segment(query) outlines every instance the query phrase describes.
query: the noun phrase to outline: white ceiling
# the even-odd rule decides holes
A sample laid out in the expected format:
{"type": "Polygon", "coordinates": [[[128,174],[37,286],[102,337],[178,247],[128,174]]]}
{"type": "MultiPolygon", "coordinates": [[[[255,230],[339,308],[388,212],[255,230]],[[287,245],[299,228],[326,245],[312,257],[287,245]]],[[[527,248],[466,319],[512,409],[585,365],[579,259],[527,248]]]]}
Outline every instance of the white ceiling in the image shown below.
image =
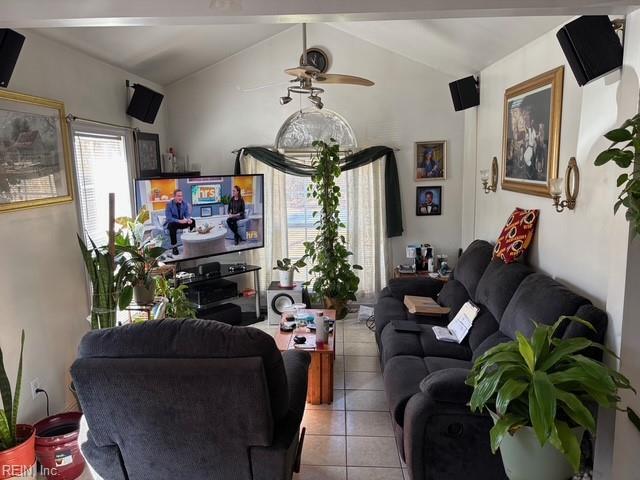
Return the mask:
{"type": "Polygon", "coordinates": [[[178,26],[69,28],[52,28],[38,29],[34,31],[108,63],[116,66],[161,85],[167,85],[190,74],[215,63],[291,27],[289,24],[261,24],[251,25],[234,25],[178,26]]]}
{"type": "MultiPolygon", "coordinates": [[[[244,24],[238,25],[115,27],[42,28],[34,31],[161,85],[167,85],[230,56],[286,29],[291,28],[290,24],[244,24]]],[[[472,18],[332,23],[332,26],[362,39],[452,75],[459,76],[475,73],[562,23],[569,17],[506,17],[502,18],[472,18]]],[[[322,44],[321,39],[310,38],[311,44],[322,44]]],[[[340,52],[329,52],[335,56],[340,52]]]]}

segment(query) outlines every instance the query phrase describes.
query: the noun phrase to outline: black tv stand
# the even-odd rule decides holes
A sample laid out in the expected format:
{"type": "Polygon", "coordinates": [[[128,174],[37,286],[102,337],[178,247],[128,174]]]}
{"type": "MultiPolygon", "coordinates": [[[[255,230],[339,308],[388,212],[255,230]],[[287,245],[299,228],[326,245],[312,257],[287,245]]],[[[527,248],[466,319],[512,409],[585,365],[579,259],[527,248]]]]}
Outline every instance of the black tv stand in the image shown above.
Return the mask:
{"type": "MultiPolygon", "coordinates": [[[[233,276],[253,273],[254,280],[256,315],[257,320],[261,320],[260,295],[259,272],[262,268],[259,266],[244,264],[244,269],[235,269],[241,264],[220,264],[218,261],[181,270],[194,275],[189,278],[180,279],[177,284],[186,285],[190,288],[204,287],[208,284],[215,285],[216,281],[233,276]]],[[[219,299],[209,304],[203,305],[195,305],[197,310],[202,310],[212,307],[214,303],[219,303],[234,297],[229,295],[228,297],[219,299]]]]}

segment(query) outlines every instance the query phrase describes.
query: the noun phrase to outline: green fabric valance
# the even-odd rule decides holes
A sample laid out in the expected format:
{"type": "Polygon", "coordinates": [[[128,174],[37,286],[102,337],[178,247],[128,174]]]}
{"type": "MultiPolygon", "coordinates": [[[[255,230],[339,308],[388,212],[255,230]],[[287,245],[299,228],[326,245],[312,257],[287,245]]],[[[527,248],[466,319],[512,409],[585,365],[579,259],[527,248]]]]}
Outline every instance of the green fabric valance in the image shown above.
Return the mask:
{"type": "MultiPolygon", "coordinates": [[[[385,169],[386,222],[387,238],[401,236],[403,232],[401,200],[397,167],[395,155],[393,149],[385,146],[373,146],[344,157],[341,166],[342,172],[366,165],[382,158],[386,158],[385,169]]],[[[299,176],[311,176],[314,170],[311,166],[295,160],[277,152],[263,147],[245,147],[238,151],[235,163],[235,175],[241,174],[241,156],[250,155],[257,160],[271,167],[288,174],[299,176]]]]}

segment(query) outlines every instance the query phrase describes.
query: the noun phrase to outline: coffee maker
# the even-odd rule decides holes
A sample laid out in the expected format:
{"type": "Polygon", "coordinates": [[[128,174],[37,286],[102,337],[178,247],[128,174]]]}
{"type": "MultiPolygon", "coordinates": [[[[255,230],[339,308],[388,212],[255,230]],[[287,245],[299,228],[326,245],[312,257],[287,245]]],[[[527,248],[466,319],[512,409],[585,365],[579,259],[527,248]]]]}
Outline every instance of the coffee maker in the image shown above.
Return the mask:
{"type": "Polygon", "coordinates": [[[415,271],[422,271],[435,272],[436,267],[435,262],[436,258],[435,254],[435,250],[433,246],[427,243],[423,243],[425,244],[413,245],[408,248],[415,249],[415,271]]]}

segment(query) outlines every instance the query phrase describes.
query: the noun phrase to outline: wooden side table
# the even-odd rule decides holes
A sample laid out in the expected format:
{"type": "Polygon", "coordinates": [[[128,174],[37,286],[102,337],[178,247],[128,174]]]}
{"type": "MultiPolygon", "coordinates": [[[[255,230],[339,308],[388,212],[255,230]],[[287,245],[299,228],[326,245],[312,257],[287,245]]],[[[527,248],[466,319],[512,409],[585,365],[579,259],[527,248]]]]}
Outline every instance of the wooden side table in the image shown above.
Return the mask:
{"type": "MultiPolygon", "coordinates": [[[[321,347],[316,346],[316,334],[304,326],[291,332],[283,332],[279,330],[274,337],[279,350],[283,351],[295,349],[309,352],[311,356],[311,363],[309,369],[307,393],[307,402],[315,405],[322,404],[331,404],[333,400],[333,387],[336,329],[329,335],[328,342],[321,347]],[[293,340],[295,335],[307,337],[305,346],[311,348],[297,348],[293,340]]],[[[307,309],[300,312],[314,314],[322,311],[327,319],[335,320],[335,310],[327,310],[307,309]]]]}
{"type": "Polygon", "coordinates": [[[426,277],[433,278],[440,281],[444,283],[448,282],[450,276],[443,276],[438,274],[434,278],[428,271],[420,270],[410,273],[406,272],[402,272],[395,266],[393,277],[396,278],[403,278],[422,277],[426,277]]]}

